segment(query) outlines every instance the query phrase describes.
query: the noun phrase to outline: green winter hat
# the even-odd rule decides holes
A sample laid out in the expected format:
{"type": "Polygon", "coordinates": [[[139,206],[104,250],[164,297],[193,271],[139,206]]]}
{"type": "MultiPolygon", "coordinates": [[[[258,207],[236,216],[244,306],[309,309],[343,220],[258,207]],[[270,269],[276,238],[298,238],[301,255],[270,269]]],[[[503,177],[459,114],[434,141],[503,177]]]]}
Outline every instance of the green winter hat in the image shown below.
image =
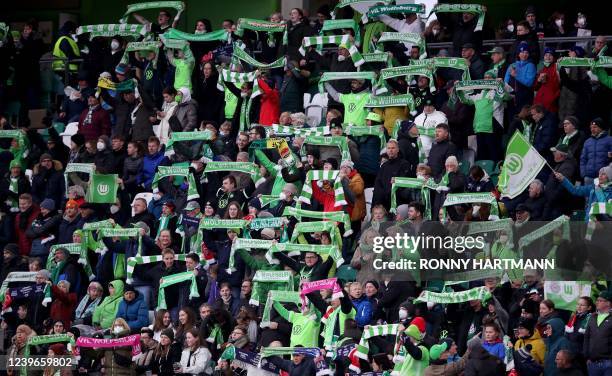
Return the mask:
{"type": "Polygon", "coordinates": [[[417,326],[413,324],[412,324],[405,330],[405,334],[406,334],[416,340],[420,340],[422,339],[422,335],[417,326]]]}
{"type": "Polygon", "coordinates": [[[440,344],[436,344],[431,347],[429,351],[430,359],[433,360],[438,360],[440,357],[442,353],[446,351],[448,346],[446,342],[444,342],[440,344]]]}

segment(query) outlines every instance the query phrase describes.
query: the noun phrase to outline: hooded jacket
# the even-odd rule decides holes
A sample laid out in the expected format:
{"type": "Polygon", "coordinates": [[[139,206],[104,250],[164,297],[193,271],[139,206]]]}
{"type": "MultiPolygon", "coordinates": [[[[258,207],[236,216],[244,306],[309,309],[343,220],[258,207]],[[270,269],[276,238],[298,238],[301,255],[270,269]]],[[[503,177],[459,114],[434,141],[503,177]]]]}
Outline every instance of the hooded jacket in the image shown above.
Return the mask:
{"type": "Polygon", "coordinates": [[[125,319],[129,326],[132,332],[138,331],[149,324],[148,315],[148,308],[143,296],[137,290],[135,299],[129,302],[124,299],[121,300],[118,306],[116,317],[125,319]]]}
{"type": "Polygon", "coordinates": [[[110,328],[116,316],[120,304],[122,300],[124,286],[124,282],[120,280],[115,280],[109,283],[116,289],[112,296],[107,296],[95,310],[93,315],[92,322],[94,325],[98,325],[105,329],[110,328]]]}
{"type": "Polygon", "coordinates": [[[144,184],[146,190],[150,190],[152,182],[154,178],[158,166],[164,164],[167,160],[164,154],[164,148],[162,147],[159,151],[153,154],[149,154],[145,155],[142,165],[142,169],[139,174],[137,180],[137,184],[144,184]]]}
{"type": "Polygon", "coordinates": [[[531,354],[534,360],[541,365],[544,363],[544,359],[546,350],[546,347],[542,339],[538,330],[534,330],[533,335],[528,338],[521,338],[516,341],[514,347],[516,351],[527,346],[527,345],[531,345],[531,354]]]}
{"type": "Polygon", "coordinates": [[[608,165],[609,161],[608,153],[612,150],[612,137],[608,135],[608,132],[602,132],[598,135],[589,137],[584,143],[580,159],[580,173],[582,177],[589,177],[593,178],[597,177],[600,168],[608,165]]]}
{"type": "Polygon", "coordinates": [[[565,350],[572,351],[572,346],[569,340],[564,335],[565,325],[561,319],[555,317],[546,323],[551,326],[552,332],[549,337],[545,338],[546,352],[544,362],[544,374],[547,376],[557,376],[557,369],[555,361],[557,353],[561,350],[565,350]]]}

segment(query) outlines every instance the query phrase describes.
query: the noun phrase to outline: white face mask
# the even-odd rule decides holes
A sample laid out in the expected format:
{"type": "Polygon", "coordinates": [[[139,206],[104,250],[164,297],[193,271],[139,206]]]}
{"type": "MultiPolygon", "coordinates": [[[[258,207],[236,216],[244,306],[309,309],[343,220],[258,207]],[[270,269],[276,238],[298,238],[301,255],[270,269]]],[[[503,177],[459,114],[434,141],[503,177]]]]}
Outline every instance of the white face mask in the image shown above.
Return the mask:
{"type": "Polygon", "coordinates": [[[207,32],[204,30],[196,30],[195,29],[194,34],[204,34],[207,32]]]}
{"type": "Polygon", "coordinates": [[[115,40],[113,40],[110,45],[111,49],[114,50],[118,50],[120,46],[119,42],[115,40]]]}
{"type": "Polygon", "coordinates": [[[190,166],[191,167],[197,170],[198,169],[198,165],[195,163],[191,163],[190,166]]]}
{"type": "Polygon", "coordinates": [[[110,210],[111,214],[115,214],[119,211],[119,207],[116,205],[111,205],[110,210]]]}
{"type": "Polygon", "coordinates": [[[118,334],[122,332],[123,331],[123,327],[121,326],[114,326],[113,331],[114,334],[118,334]]]}
{"type": "Polygon", "coordinates": [[[161,195],[159,193],[155,193],[153,196],[153,200],[157,201],[161,199],[161,195]]]}
{"type": "Polygon", "coordinates": [[[284,192],[280,192],[279,197],[281,200],[285,200],[287,197],[286,193],[284,192]]]}
{"type": "Polygon", "coordinates": [[[507,30],[511,33],[513,33],[515,29],[515,28],[514,24],[511,24],[507,25],[507,30]]]}
{"type": "Polygon", "coordinates": [[[425,180],[425,176],[421,174],[417,174],[416,178],[420,180],[425,180]]]}
{"type": "Polygon", "coordinates": [[[230,133],[222,131],[221,131],[218,133],[222,136],[226,136],[230,133]]]}
{"type": "Polygon", "coordinates": [[[555,23],[557,27],[559,27],[563,26],[563,21],[562,19],[559,19],[555,20],[555,23]]]}
{"type": "Polygon", "coordinates": [[[337,60],[340,62],[342,62],[347,59],[346,58],[344,55],[338,55],[337,60]]]}
{"type": "Polygon", "coordinates": [[[472,216],[478,216],[479,210],[480,210],[480,206],[476,205],[474,207],[473,205],[472,212],[472,216]]]}
{"type": "Polygon", "coordinates": [[[240,94],[242,98],[246,98],[248,95],[249,94],[245,92],[241,92],[241,94],[240,94]]]}
{"type": "Polygon", "coordinates": [[[581,27],[585,26],[586,22],[586,18],[584,17],[579,17],[577,20],[578,25],[581,27]]]}
{"type": "Polygon", "coordinates": [[[400,309],[399,312],[399,318],[400,320],[404,320],[408,317],[408,313],[407,310],[403,309],[400,309]]]}
{"type": "Polygon", "coordinates": [[[105,150],[106,146],[104,142],[97,142],[97,149],[98,151],[102,151],[105,150]]]}
{"type": "Polygon", "coordinates": [[[433,302],[427,302],[427,308],[430,310],[434,307],[435,303],[433,302]]]}
{"type": "Polygon", "coordinates": [[[438,29],[432,29],[432,34],[435,36],[439,34],[440,30],[438,29]]]}

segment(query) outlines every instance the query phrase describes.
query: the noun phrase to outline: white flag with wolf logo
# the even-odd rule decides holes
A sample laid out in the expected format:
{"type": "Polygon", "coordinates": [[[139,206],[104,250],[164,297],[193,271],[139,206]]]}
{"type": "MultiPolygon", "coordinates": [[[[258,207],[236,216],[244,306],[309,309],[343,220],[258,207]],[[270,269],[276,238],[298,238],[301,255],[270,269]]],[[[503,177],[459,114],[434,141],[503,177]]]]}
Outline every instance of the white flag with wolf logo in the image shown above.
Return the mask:
{"type": "Polygon", "coordinates": [[[514,198],[521,194],[536,177],[547,162],[519,131],[516,131],[510,140],[507,147],[506,156],[499,179],[498,186],[503,197],[514,198]]]}
{"type": "Polygon", "coordinates": [[[591,296],[591,283],[587,281],[545,281],[544,286],[544,291],[545,299],[549,299],[554,302],[556,309],[562,309],[572,311],[576,310],[576,304],[579,298],[583,296],[591,296]]]}

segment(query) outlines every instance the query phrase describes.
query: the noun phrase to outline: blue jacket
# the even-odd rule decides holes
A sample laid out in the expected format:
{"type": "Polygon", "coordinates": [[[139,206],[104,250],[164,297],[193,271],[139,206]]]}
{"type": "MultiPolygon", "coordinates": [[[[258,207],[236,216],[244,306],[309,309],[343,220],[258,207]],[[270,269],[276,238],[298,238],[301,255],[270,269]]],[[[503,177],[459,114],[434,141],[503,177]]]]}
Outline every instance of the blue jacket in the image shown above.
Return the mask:
{"type": "Polygon", "coordinates": [[[550,162],[552,159],[550,148],[556,145],[557,139],[557,122],[554,115],[546,110],[543,118],[536,124],[536,128],[534,136],[533,145],[536,150],[550,162]]]}
{"type": "Polygon", "coordinates": [[[599,169],[609,164],[608,152],[612,152],[612,137],[609,136],[607,132],[602,132],[599,136],[595,137],[591,136],[585,141],[580,158],[580,173],[582,177],[588,177],[593,178],[598,177],[599,169]]]}
{"type": "Polygon", "coordinates": [[[374,313],[373,309],[372,304],[366,296],[362,295],[359,299],[351,299],[353,305],[356,311],[355,320],[360,328],[370,324],[374,313]]]}
{"type": "Polygon", "coordinates": [[[482,343],[482,347],[490,353],[490,354],[495,356],[503,360],[505,359],[505,347],[502,341],[493,342],[491,343],[484,341],[482,343]]]}
{"type": "Polygon", "coordinates": [[[562,181],[563,187],[569,191],[572,195],[577,196],[587,197],[585,209],[585,221],[589,222],[589,212],[592,204],[596,202],[606,202],[612,199],[612,187],[608,187],[604,189],[599,188],[595,188],[594,184],[592,184],[581,186],[574,186],[567,178],[562,181]]]}
{"type": "Polygon", "coordinates": [[[571,351],[572,347],[571,343],[564,335],[565,324],[560,318],[553,318],[546,323],[552,326],[552,332],[551,336],[545,339],[546,349],[544,364],[544,375],[549,376],[557,376],[557,369],[555,361],[556,355],[560,350],[567,350],[571,351]]]}
{"type": "MultiPolygon", "coordinates": [[[[516,75],[514,78],[520,83],[525,86],[530,87],[533,85],[535,79],[536,73],[536,67],[532,62],[528,61],[517,61],[511,65],[511,67],[514,66],[516,70],[516,75]]],[[[512,77],[510,67],[506,70],[504,81],[509,84],[512,77]]]]}
{"type": "Polygon", "coordinates": [[[359,146],[359,160],[356,162],[355,167],[358,171],[370,174],[376,174],[380,167],[380,141],[378,137],[370,136],[372,137],[356,138],[356,141],[359,146]]]}
{"type": "Polygon", "coordinates": [[[151,185],[158,166],[167,163],[167,159],[164,154],[165,152],[163,146],[156,154],[149,155],[144,156],[143,161],[143,165],[142,170],[138,176],[137,180],[137,184],[141,184],[144,183],[146,189],[149,190],[151,189],[151,185]]]}
{"type": "Polygon", "coordinates": [[[117,310],[116,318],[122,318],[126,320],[132,332],[138,331],[143,327],[149,325],[148,314],[148,308],[143,296],[137,292],[136,298],[132,301],[128,303],[125,299],[122,299],[117,310]]]}
{"type": "Polygon", "coordinates": [[[171,199],[171,195],[165,194],[158,200],[156,200],[152,199],[149,203],[148,207],[148,211],[157,219],[161,218],[162,211],[162,207],[165,203],[171,199]]]}

